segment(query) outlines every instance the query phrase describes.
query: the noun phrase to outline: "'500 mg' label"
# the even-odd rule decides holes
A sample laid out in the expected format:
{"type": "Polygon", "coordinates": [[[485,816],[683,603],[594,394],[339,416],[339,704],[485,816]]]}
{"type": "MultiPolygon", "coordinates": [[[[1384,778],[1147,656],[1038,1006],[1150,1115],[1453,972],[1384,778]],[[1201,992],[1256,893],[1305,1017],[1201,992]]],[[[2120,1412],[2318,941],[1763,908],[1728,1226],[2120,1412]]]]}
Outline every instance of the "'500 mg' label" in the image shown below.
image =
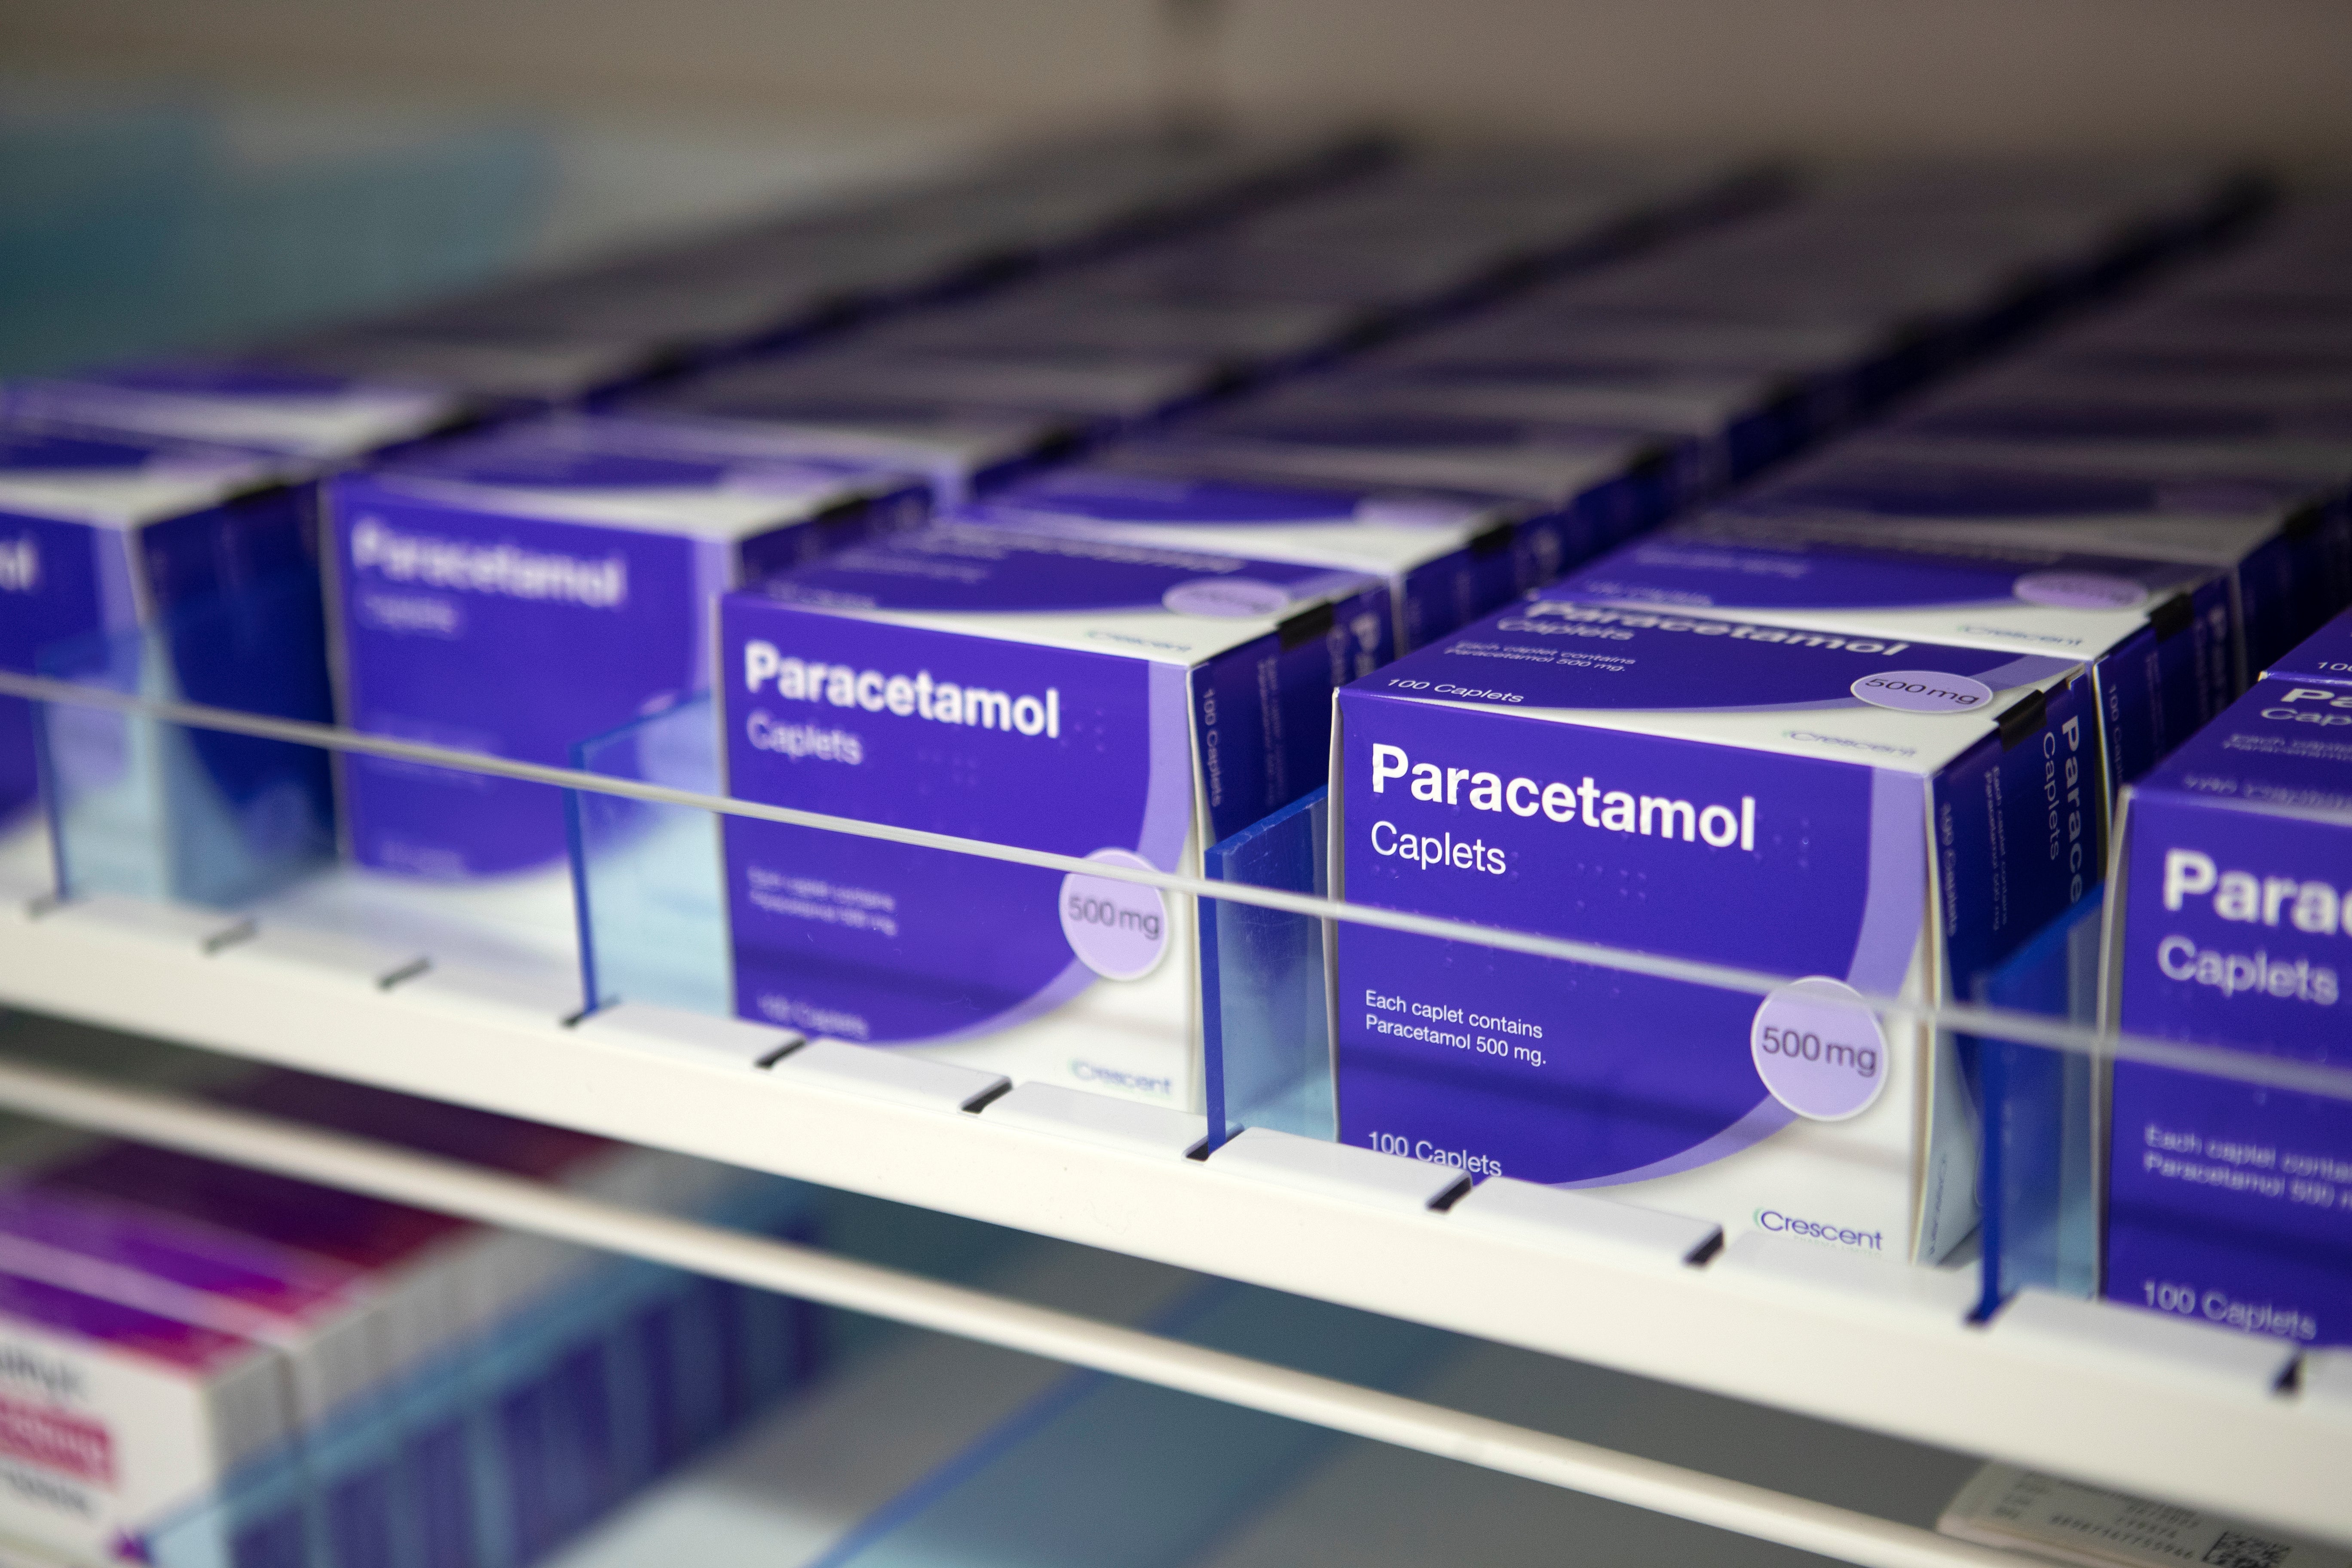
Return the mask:
{"type": "Polygon", "coordinates": [[[1772,1096],[1800,1116],[1817,1121],[1843,1121],[1866,1111],[1884,1089],[1888,1053],[1877,1016],[1853,987],[1829,977],[1814,975],[1775,989],[1758,1009],[1751,1026],[1751,1050],[1758,1072],[1772,1096]]]}

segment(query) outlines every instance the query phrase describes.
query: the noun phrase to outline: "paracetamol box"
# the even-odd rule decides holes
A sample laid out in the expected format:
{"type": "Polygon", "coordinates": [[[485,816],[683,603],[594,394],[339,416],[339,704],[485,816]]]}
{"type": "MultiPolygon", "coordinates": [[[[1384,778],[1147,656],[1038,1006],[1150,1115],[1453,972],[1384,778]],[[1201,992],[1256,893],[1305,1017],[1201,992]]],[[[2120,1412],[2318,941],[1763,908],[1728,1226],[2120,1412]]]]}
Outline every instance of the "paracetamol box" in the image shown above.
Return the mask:
{"type": "Polygon", "coordinates": [[[1686,489],[1721,485],[1780,457],[1813,432],[1808,408],[1801,395],[1776,374],[1748,371],[1690,368],[1665,363],[1644,367],[1628,365],[1487,379],[1406,367],[1365,374],[1331,386],[1328,393],[1442,414],[1581,426],[1642,435],[1681,449],[1686,489]]]}
{"type": "Polygon", "coordinates": [[[1560,332],[1563,351],[1549,367],[1530,361],[1507,376],[1482,374],[1462,365],[1423,365],[1385,370],[1382,376],[1418,394],[1441,394],[1467,409],[1522,412],[1530,416],[1572,418],[1677,433],[1706,444],[1722,470],[1737,479],[1818,433],[1826,416],[1843,400],[1804,384],[1798,373],[1808,366],[1749,364],[1727,354],[1717,363],[1668,353],[1647,356],[1626,351],[1576,359],[1576,328],[1560,332]]]}
{"type": "Polygon", "coordinates": [[[1412,338],[1366,357],[1368,367],[1404,373],[1436,385],[1454,382],[1487,385],[1633,376],[1644,379],[1668,369],[1810,378],[1815,408],[1826,418],[1868,400],[1870,370],[1898,351],[1901,332],[1890,325],[1856,322],[1791,322],[1620,318],[1578,310],[1571,298],[1557,314],[1540,292],[1454,328],[1412,338]]]}
{"type": "Polygon", "coordinates": [[[1041,416],[1108,433],[1145,423],[1208,395],[1224,375],[1224,367],[1207,355],[1174,353],[1129,353],[1078,349],[886,351],[854,340],[835,352],[800,353],[775,366],[766,382],[778,395],[793,391],[812,398],[954,405],[1004,416],[1041,416]]]}
{"type": "Polygon", "coordinates": [[[346,459],[419,438],[460,421],[467,412],[466,401],[449,388],[394,381],[372,381],[324,372],[226,359],[159,363],[68,377],[25,378],[0,385],[0,411],[13,416],[220,445],[320,461],[346,459]]]}
{"type": "MultiPolygon", "coordinates": [[[[2125,797],[2110,908],[2109,1016],[2126,1033],[2192,1042],[2281,1060],[2342,1068],[2352,1062],[2346,1016],[2352,953],[2352,692],[2337,683],[2266,679],[2125,797]]],[[[2352,1102],[2118,1059],[2112,1065],[2105,1291],[2109,1300],[2305,1343],[2352,1343],[2352,1249],[2345,1243],[2345,1208],[2352,1200],[2352,1102]]]]}
{"type": "MultiPolygon", "coordinates": [[[[0,1525],[9,1535],[93,1562],[140,1561],[138,1541],[152,1521],[202,1500],[238,1469],[284,1442],[290,1426],[281,1358],[261,1343],[225,1330],[0,1268],[0,1525]]],[[[216,1561],[234,1560],[230,1539],[210,1541],[216,1561]]]]}
{"type": "MultiPolygon", "coordinates": [[[[1360,572],[1102,539],[947,523],[882,540],[725,598],[720,617],[721,698],[729,792],[754,801],[1196,876],[1202,848],[1324,782],[1331,690],[1391,652],[1386,586],[1360,572]]],[[[731,816],[723,846],[737,1007],[745,1016],[873,1045],[914,1047],[1005,1071],[1195,1108],[1197,985],[1189,917],[1150,887],[731,816]]]]}
{"type": "MultiPolygon", "coordinates": [[[[2339,459],[2352,439],[2352,412],[2341,372],[2323,365],[2315,380],[2292,373],[2291,364],[2264,363],[2263,350],[2277,324],[2249,322],[2204,339],[2167,347],[2160,340],[2143,352],[2138,364],[2086,364],[2071,353],[2027,356],[2013,365],[1967,379],[1904,412],[1889,427],[1903,434],[1966,442],[1999,441],[2024,446],[2160,447],[2203,454],[2221,450],[2318,455],[2339,459]]],[[[2304,321],[2290,329],[2292,342],[2309,353],[2331,343],[2326,324],[2304,321]]]]}
{"type": "Polygon", "coordinates": [[[2263,679],[2302,684],[2317,683],[2352,687],[2352,613],[2336,616],[2265,670],[2263,679]]]}
{"type": "MultiPolygon", "coordinates": [[[[142,1145],[105,1144],[38,1172],[0,1221],[0,1236],[37,1240],[51,1257],[71,1255],[114,1270],[130,1269],[181,1293],[174,1315],[192,1311],[197,1293],[211,1299],[195,1321],[228,1325],[281,1354],[290,1420],[315,1424],[414,1358],[414,1346],[444,1340],[457,1321],[453,1275],[474,1228],[465,1222],[368,1197],[142,1145]]],[[[80,1285],[87,1291],[122,1295],[120,1283],[101,1272],[80,1285]]],[[[149,1294],[145,1304],[162,1307],[166,1298],[149,1294]]]]}
{"type": "Polygon", "coordinates": [[[253,355],[256,363],[299,372],[370,381],[447,387],[473,405],[507,416],[542,410],[615,390],[648,374],[659,357],[644,341],[615,332],[551,332],[526,330],[453,331],[387,321],[327,330],[265,346],[253,355]]]}
{"type": "MultiPolygon", "coordinates": [[[[130,647],[109,645],[141,630],[156,632],[164,691],[178,700],[314,721],[330,716],[317,592],[317,536],[309,500],[274,460],[230,448],[0,421],[0,668],[118,686],[155,678],[130,647]]],[[[90,791],[119,784],[155,796],[146,814],[156,828],[112,890],[194,898],[215,892],[172,851],[181,826],[201,819],[221,827],[215,845],[226,854],[241,836],[327,819],[324,772],[257,763],[252,742],[224,735],[194,735],[162,775],[133,781],[139,762],[121,745],[119,725],[82,725],[52,738],[73,754],[55,759],[90,791]]],[[[21,700],[0,696],[0,821],[29,807],[36,795],[32,710],[21,700]]]]}
{"type": "Polygon", "coordinates": [[[1727,514],[1774,520],[1801,519],[1817,530],[1834,521],[1899,528],[1915,538],[1987,544],[2021,534],[2044,546],[2199,564],[2224,574],[2239,637],[2239,684],[2312,632],[2352,597],[2352,512],[2344,505],[2341,483],[2317,485],[2303,459],[2287,464],[2210,451],[2180,459],[2108,447],[2083,457],[2067,457],[2059,443],[2003,451],[1982,447],[1945,455],[1874,440],[1847,443],[1727,506],[1727,514]]]}
{"type": "Polygon", "coordinates": [[[972,309],[908,315],[873,330],[868,338],[891,348],[1021,351],[1045,348],[1080,349],[1132,354],[1189,353],[1228,364],[1254,365],[1296,360],[1337,344],[1362,324],[1361,313],[1347,303],[1328,301],[1122,298],[1049,287],[1024,290],[972,309]]]}
{"type": "MultiPolygon", "coordinates": [[[[545,1241],[419,1215],[394,1205],[152,1151],[117,1151],[131,1160],[82,1162],[0,1194],[0,1345],[38,1308],[69,1304],[80,1331],[114,1328],[111,1352],[221,1350],[234,1371],[268,1352],[266,1427],[224,1445],[216,1409],[151,1378],[121,1388],[100,1423],[129,1472],[105,1478],[89,1455],[100,1440],[0,1443],[11,1483],[0,1495],[11,1535],[83,1550],[97,1521],[106,1559],[182,1565],[256,1559],[273,1539],[322,1529],[341,1557],[373,1560],[408,1540],[468,1538],[513,1511],[595,1512],[805,1370],[809,1348],[789,1302],[758,1310],[717,1287],[545,1241]],[[543,1487],[586,1464],[605,1468],[604,1486],[587,1497],[547,1498],[543,1487]],[[488,1310],[430,1310],[431,1286],[488,1310]],[[541,1417],[551,1405],[583,1425],[555,1432],[541,1417]],[[143,1342],[122,1344],[123,1323],[139,1325],[143,1342]]],[[[757,1188],[711,1217],[772,1230],[793,1188],[736,1173],[683,1194],[670,1179],[698,1162],[459,1112],[457,1135],[394,1142],[491,1148],[494,1167],[530,1171],[567,1186],[707,1215],[725,1187],[757,1188]]],[[[399,1134],[415,1131],[398,1096],[347,1108],[391,1111],[399,1134]]],[[[35,1423],[15,1410],[5,1432],[24,1439],[35,1423]]]]}
{"type": "Polygon", "coordinates": [[[2177,482],[2205,470],[2216,478],[2234,472],[2304,479],[2310,489],[2340,488],[2352,458],[2352,399],[2336,375],[2327,396],[2311,396],[2294,385],[2248,385],[2242,377],[2194,374],[2077,376],[2045,372],[2030,377],[1971,380],[1948,395],[1910,411],[1886,432],[1890,437],[1937,441],[1957,448],[1977,447],[2079,460],[2084,454],[2106,458],[2110,470],[2152,472],[2177,482]]]}
{"type": "Polygon", "coordinates": [[[932,391],[811,387],[789,357],[748,361],[639,395],[624,405],[631,415],[691,430],[739,433],[819,461],[845,461],[922,474],[928,478],[940,502],[952,502],[1004,481],[1047,458],[1065,452],[1086,428],[1086,422],[1027,408],[969,405],[932,391]]]}
{"type": "Polygon", "coordinates": [[[968,521],[1179,550],[1197,550],[1378,576],[1390,586],[1399,647],[1417,647],[1500,604],[1533,580],[1538,553],[1520,539],[1528,504],[1493,495],[1423,488],[1377,488],[1230,474],[1209,463],[1195,465],[1178,448],[1161,458],[1152,445],[1140,443],[1101,463],[1055,470],[956,513],[968,521]]]}
{"type": "Polygon", "coordinates": [[[1331,860],[1346,900],[1789,978],[1769,996],[1339,922],[1333,1020],[1339,1130],[1345,1142],[1492,1174],[1617,1194],[1651,1205],[1899,1258],[1938,1258],[1975,1225],[1973,1117],[1950,1041],[1871,1014],[1856,994],[1945,999],[2097,881],[2095,718],[2080,662],[2034,654],[1822,632],[1765,619],[1632,610],[1538,595],[1353,684],[1338,699],[1331,860]]]}
{"type": "MultiPolygon", "coordinates": [[[[340,694],[345,722],[371,732],[562,766],[572,747],[669,699],[707,689],[712,595],[920,514],[926,506],[919,480],[863,467],[817,463],[740,434],[653,432],[628,421],[574,418],[543,421],[425,449],[330,481],[340,694]]],[[[362,866],[434,879],[472,879],[542,868],[562,858],[566,843],[560,800],[543,786],[356,758],[341,769],[347,845],[362,866]]]]}
{"type": "Polygon", "coordinates": [[[1119,467],[1279,484],[1421,489],[1517,504],[1522,513],[1514,540],[1521,586],[1533,586],[1649,525],[1700,485],[1689,442],[1626,428],[1463,414],[1402,402],[1331,396],[1256,400],[1241,409],[1192,417],[1150,440],[1121,449],[1110,459],[1119,467]]]}
{"type": "Polygon", "coordinates": [[[2141,774],[2227,704],[2235,690],[2232,629],[2226,581],[2209,567],[2042,548],[2025,534],[1983,545],[1907,538],[1898,531],[1811,530],[1800,520],[1774,525],[1705,515],[1622,548],[1568,578],[1562,594],[1599,604],[1733,617],[1759,616],[1819,631],[2039,653],[2087,664],[2098,718],[2104,798],[2141,774]]]}

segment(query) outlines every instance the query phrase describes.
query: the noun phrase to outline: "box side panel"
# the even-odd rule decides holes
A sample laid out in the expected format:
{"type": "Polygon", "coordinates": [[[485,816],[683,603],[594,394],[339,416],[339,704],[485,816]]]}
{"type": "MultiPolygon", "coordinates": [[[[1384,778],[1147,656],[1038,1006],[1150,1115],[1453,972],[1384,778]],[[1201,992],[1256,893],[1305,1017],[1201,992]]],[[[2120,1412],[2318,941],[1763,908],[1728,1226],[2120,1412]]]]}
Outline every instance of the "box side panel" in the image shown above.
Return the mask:
{"type": "MultiPolygon", "coordinates": [[[[50,519],[0,513],[0,667],[23,674],[47,673],[73,679],[73,669],[58,664],[58,655],[106,631],[128,630],[132,616],[124,539],[120,532],[50,519]]],[[[37,793],[33,705],[22,699],[0,695],[0,825],[30,808],[37,793]]],[[[85,664],[100,657],[92,648],[71,662],[85,664]]]]}

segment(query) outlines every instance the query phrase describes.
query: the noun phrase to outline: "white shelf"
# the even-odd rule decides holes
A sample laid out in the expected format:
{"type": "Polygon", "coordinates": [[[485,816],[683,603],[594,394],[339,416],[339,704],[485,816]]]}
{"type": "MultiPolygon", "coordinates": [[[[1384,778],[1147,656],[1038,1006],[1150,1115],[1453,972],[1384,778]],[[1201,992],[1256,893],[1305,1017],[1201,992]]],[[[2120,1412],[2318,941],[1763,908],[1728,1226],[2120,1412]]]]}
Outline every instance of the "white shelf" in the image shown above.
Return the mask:
{"type": "Polygon", "coordinates": [[[674,1149],[1277,1288],[2164,1499],[2210,1507],[2326,1536],[2352,1540],[2352,1428],[2320,1367],[2310,1395],[2278,1389],[2293,1347],[2101,1305],[2028,1296],[1984,1328],[1966,1323],[1974,1277],[1847,1256],[1806,1243],[1748,1235],[1696,1267],[1688,1221],[1589,1206],[1601,1201],[1509,1189],[1433,1210],[1446,1186],[1416,1163],[1256,1132],[1203,1161],[1183,1157],[1182,1128],[1086,1115],[1085,1096],[985,1095],[990,1082],[939,1081],[937,1066],[897,1058],[758,1067],[784,1037],[761,1028],[620,1006],[577,1028],[562,1022],[577,1000],[542,974],[505,976],[401,945],[283,941],[273,924],[94,900],[34,914],[19,903],[0,918],[0,1002],[674,1149]],[[385,989],[379,977],[413,971],[419,957],[435,966],[385,989]]]}

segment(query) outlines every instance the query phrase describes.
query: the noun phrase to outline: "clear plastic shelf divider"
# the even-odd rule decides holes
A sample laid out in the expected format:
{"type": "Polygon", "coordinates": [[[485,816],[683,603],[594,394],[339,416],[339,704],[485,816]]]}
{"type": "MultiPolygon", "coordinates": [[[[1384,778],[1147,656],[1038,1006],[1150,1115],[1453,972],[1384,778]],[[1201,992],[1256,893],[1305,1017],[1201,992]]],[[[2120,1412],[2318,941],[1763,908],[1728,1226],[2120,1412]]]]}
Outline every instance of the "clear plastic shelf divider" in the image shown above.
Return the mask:
{"type": "MultiPolygon", "coordinates": [[[[599,1008],[624,1000],[705,1014],[732,1015],[719,817],[700,808],[572,790],[568,795],[580,928],[583,994],[599,1008]]],[[[715,706],[704,694],[574,746],[574,763],[579,770],[709,795],[721,794],[715,706]]]]}

